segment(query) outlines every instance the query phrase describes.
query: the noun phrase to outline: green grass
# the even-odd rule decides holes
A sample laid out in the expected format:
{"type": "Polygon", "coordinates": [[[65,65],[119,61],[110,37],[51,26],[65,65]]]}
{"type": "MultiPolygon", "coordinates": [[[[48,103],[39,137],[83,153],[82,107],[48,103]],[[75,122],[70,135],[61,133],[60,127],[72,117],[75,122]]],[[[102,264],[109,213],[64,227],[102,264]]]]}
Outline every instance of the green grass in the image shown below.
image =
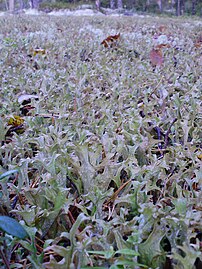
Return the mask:
{"type": "Polygon", "coordinates": [[[5,262],[14,268],[42,268],[164,268],[165,264],[175,269],[184,269],[197,268],[201,258],[201,181],[202,177],[201,164],[201,51],[195,44],[200,35],[201,27],[200,22],[193,20],[140,17],[70,17],[24,16],[0,17],[0,59],[1,101],[0,136],[2,144],[0,151],[0,214],[16,218],[26,230],[30,239],[20,241],[12,236],[5,236],[1,238],[0,267],[4,269],[5,262]],[[152,66],[149,56],[156,40],[161,34],[169,46],[162,49],[164,60],[162,66],[152,66]],[[121,38],[114,48],[104,48],[101,43],[105,37],[121,33],[121,38]],[[25,120],[21,122],[20,128],[8,125],[9,119],[15,115],[20,116],[25,120]],[[22,115],[22,98],[31,99],[32,110],[22,115]],[[18,169],[19,173],[6,172],[18,169]],[[36,53],[39,48],[46,53],[36,53]]]}

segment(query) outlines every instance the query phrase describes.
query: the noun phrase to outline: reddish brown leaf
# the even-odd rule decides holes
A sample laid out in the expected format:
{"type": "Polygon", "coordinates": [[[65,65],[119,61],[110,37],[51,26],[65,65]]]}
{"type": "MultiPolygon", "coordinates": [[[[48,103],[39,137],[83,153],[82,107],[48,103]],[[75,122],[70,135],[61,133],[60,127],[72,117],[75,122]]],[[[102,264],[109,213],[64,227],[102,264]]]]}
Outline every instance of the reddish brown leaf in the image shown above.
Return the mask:
{"type": "Polygon", "coordinates": [[[101,44],[104,45],[105,48],[109,47],[108,46],[108,42],[105,40],[103,40],[101,44]]]}
{"type": "Polygon", "coordinates": [[[110,47],[112,47],[114,45],[115,41],[117,41],[120,37],[120,33],[116,35],[113,35],[109,36],[101,42],[101,46],[102,45],[107,48],[110,47]]]}
{"type": "Polygon", "coordinates": [[[150,53],[150,59],[152,66],[160,66],[162,65],[164,60],[163,55],[161,49],[152,49],[150,53]]]}
{"type": "Polygon", "coordinates": [[[196,40],[194,44],[196,48],[198,48],[202,47],[202,35],[200,35],[196,40]]]}
{"type": "Polygon", "coordinates": [[[161,33],[164,33],[167,29],[168,28],[164,25],[160,25],[159,28],[158,28],[161,33]]]}
{"type": "Polygon", "coordinates": [[[156,45],[155,50],[160,50],[162,48],[170,48],[170,44],[158,44],[160,45],[156,45]]]}

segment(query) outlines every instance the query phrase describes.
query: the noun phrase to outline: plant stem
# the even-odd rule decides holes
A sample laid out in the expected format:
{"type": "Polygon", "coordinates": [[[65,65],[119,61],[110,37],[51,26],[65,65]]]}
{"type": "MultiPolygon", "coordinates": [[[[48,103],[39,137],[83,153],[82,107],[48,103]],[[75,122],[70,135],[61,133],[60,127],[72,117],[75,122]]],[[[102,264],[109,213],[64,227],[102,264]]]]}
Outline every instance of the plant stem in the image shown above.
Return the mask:
{"type": "Polygon", "coordinates": [[[0,256],[1,256],[4,263],[6,267],[6,269],[10,269],[10,267],[5,255],[1,248],[0,249],[0,256]]]}

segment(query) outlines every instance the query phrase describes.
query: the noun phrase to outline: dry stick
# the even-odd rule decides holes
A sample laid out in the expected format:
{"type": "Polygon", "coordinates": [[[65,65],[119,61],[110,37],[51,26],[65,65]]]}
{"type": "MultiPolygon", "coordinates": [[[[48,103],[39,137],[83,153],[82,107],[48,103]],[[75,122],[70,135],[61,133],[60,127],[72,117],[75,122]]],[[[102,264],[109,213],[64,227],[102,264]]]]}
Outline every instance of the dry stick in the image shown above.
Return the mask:
{"type": "Polygon", "coordinates": [[[23,269],[26,269],[27,264],[27,260],[26,258],[23,264],[23,269]]]}
{"type": "Polygon", "coordinates": [[[132,180],[131,179],[129,180],[119,187],[119,189],[113,193],[113,195],[106,201],[104,205],[106,206],[107,205],[111,202],[114,201],[122,189],[126,187],[124,186],[127,186],[132,180]]]}
{"type": "Polygon", "coordinates": [[[177,121],[177,118],[175,118],[170,125],[165,135],[164,142],[164,149],[166,149],[168,145],[168,141],[169,135],[171,131],[171,128],[176,121],[177,121]]]}
{"type": "Polygon", "coordinates": [[[4,262],[7,269],[11,269],[10,268],[9,264],[1,248],[0,249],[0,255],[2,258],[2,259],[4,262]]]}

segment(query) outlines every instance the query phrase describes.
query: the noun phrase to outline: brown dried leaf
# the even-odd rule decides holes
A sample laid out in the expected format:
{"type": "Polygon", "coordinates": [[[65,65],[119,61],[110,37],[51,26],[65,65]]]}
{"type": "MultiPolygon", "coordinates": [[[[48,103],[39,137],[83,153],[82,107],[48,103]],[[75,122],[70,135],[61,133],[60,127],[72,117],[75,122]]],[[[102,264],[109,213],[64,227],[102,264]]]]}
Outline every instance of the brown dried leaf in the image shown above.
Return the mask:
{"type": "Polygon", "coordinates": [[[101,46],[102,44],[105,48],[112,47],[114,45],[115,41],[117,41],[120,37],[120,33],[116,35],[111,35],[109,36],[101,42],[101,46]]]}
{"type": "Polygon", "coordinates": [[[150,59],[152,66],[160,66],[162,65],[164,60],[163,55],[161,49],[152,49],[150,53],[150,59]]]}
{"type": "Polygon", "coordinates": [[[162,33],[166,32],[167,28],[168,27],[164,25],[160,25],[158,29],[160,33],[162,33]]]}
{"type": "Polygon", "coordinates": [[[165,44],[167,43],[163,44],[160,44],[155,47],[155,50],[160,50],[162,48],[170,48],[170,44],[165,44]]]}
{"type": "Polygon", "coordinates": [[[34,48],[36,49],[31,49],[31,54],[32,52],[33,56],[40,55],[46,55],[46,50],[41,48],[34,48]]]}
{"type": "Polygon", "coordinates": [[[202,47],[202,35],[200,35],[197,39],[194,44],[195,47],[198,48],[202,47]]]}

